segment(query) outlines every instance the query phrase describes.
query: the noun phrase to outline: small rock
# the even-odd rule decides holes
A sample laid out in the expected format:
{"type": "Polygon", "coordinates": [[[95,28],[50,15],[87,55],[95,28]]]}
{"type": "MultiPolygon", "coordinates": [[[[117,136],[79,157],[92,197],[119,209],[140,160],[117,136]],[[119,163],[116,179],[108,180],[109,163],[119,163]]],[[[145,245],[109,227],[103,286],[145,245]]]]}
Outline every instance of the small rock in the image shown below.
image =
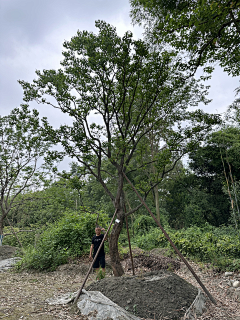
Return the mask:
{"type": "Polygon", "coordinates": [[[233,274],[233,272],[225,272],[225,277],[232,276],[233,274]]]}
{"type": "Polygon", "coordinates": [[[240,287],[240,281],[234,281],[233,286],[235,288],[236,288],[240,287]]]}
{"type": "Polygon", "coordinates": [[[0,272],[5,271],[8,269],[12,268],[16,263],[17,262],[22,259],[19,257],[13,257],[15,258],[11,258],[5,259],[0,261],[0,272]]]}

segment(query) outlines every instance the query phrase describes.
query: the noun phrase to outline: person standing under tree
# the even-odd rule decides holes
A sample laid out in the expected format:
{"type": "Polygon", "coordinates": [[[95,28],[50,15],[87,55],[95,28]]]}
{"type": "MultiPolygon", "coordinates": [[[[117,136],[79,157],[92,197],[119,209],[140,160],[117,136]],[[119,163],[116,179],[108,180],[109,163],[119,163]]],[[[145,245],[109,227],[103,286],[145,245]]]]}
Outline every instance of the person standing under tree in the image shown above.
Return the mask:
{"type": "MultiPolygon", "coordinates": [[[[92,243],[90,249],[90,253],[89,257],[90,261],[94,258],[96,254],[100,245],[103,240],[104,236],[105,235],[101,234],[101,231],[105,231],[105,229],[98,226],[95,228],[95,232],[96,234],[92,239],[92,243]],[[92,251],[93,252],[93,258],[92,256],[92,251]]],[[[103,274],[105,274],[105,261],[104,242],[100,250],[97,258],[93,265],[93,268],[96,269],[97,274],[99,271],[99,267],[101,266],[103,274]]]]}

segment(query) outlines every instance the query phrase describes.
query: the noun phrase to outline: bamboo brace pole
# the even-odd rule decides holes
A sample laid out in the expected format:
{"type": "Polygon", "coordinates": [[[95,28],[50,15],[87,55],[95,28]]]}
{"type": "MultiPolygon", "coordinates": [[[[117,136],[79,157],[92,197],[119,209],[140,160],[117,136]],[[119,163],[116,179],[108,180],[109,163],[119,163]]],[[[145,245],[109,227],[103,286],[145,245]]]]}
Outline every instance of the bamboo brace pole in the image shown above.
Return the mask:
{"type": "Polygon", "coordinates": [[[125,173],[123,171],[123,174],[128,183],[129,183],[138,197],[139,199],[145,207],[164,234],[167,239],[170,243],[173,248],[188,268],[195,278],[204,291],[208,296],[212,302],[216,305],[217,304],[215,300],[210,293],[206,288],[187,261],[180,252],[177,248],[172,241],[169,236],[148,207],[140,195],[131,182],[127,177],[125,173]]]}
{"type": "MultiPolygon", "coordinates": [[[[100,250],[103,245],[104,242],[106,238],[112,224],[116,215],[117,211],[117,209],[116,209],[113,216],[109,226],[100,245],[92,262],[90,267],[84,280],[81,287],[78,292],[76,298],[75,296],[74,303],[75,304],[76,304],[82,292],[82,290],[87,280],[92,269],[93,265],[95,262],[98,256],[100,250]]],[[[70,303],[70,302],[74,300],[72,298],[72,300],[68,302],[70,303]]]]}

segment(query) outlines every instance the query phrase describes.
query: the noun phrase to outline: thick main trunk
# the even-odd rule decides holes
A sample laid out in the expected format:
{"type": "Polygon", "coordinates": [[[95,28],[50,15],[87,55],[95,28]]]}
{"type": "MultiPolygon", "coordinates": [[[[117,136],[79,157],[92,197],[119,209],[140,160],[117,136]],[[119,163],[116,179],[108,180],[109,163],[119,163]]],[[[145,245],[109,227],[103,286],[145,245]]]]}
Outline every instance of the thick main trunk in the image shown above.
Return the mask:
{"type": "Polygon", "coordinates": [[[110,253],[111,265],[113,270],[114,276],[122,276],[124,273],[124,271],[120,261],[120,258],[118,248],[118,241],[120,233],[122,229],[123,223],[123,217],[124,219],[123,212],[121,212],[119,213],[117,219],[121,221],[119,222],[115,222],[112,231],[110,235],[109,242],[109,249],[110,253]]]}

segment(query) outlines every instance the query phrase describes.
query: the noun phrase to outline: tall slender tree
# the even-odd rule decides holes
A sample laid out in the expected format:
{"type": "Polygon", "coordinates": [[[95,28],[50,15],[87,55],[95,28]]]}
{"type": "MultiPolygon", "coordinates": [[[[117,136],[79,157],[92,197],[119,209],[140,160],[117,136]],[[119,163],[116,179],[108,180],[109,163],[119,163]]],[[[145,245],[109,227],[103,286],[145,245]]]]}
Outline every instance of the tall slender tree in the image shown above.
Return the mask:
{"type": "Polygon", "coordinates": [[[53,165],[53,158],[47,157],[51,144],[47,139],[40,122],[38,110],[30,111],[26,105],[21,107],[13,109],[9,115],[0,118],[0,201],[0,235],[3,235],[4,221],[11,210],[31,198],[31,191],[35,190],[43,185],[43,181],[52,173],[53,165]],[[20,197],[23,193],[28,193],[28,197],[20,197]]]}

